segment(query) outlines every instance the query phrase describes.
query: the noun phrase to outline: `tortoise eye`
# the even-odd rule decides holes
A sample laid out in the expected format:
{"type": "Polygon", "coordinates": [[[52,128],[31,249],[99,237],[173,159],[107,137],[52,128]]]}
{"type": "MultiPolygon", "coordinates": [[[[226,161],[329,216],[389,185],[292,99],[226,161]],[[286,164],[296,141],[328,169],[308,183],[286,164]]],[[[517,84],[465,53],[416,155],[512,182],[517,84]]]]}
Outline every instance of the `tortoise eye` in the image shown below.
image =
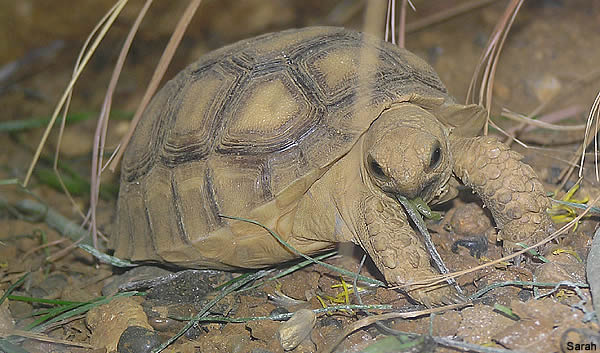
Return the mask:
{"type": "Polygon", "coordinates": [[[441,148],[437,143],[436,146],[432,152],[431,155],[430,159],[429,168],[432,169],[436,168],[439,164],[441,160],[441,148]]]}
{"type": "Polygon", "coordinates": [[[370,171],[372,172],[372,174],[379,178],[387,178],[383,169],[379,163],[371,156],[369,155],[368,159],[368,163],[370,171]]]}

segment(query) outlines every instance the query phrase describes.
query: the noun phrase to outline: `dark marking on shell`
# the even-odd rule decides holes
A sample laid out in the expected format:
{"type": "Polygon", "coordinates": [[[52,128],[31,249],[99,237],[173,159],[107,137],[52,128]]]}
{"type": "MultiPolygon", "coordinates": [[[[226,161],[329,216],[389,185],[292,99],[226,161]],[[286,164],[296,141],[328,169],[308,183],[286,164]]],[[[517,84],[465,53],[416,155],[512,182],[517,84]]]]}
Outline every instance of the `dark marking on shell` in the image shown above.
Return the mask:
{"type": "Polygon", "coordinates": [[[274,196],[271,189],[271,177],[273,172],[270,164],[268,159],[261,165],[260,172],[260,180],[258,181],[262,190],[263,198],[266,200],[271,200],[274,196]]]}
{"type": "Polygon", "coordinates": [[[221,213],[219,208],[218,201],[216,198],[214,187],[212,172],[211,168],[206,168],[205,172],[204,181],[204,186],[205,194],[207,201],[204,206],[208,206],[208,210],[207,215],[212,216],[211,223],[215,224],[219,226],[223,225],[223,221],[220,215],[221,213]]]}
{"type": "MultiPolygon", "coordinates": [[[[149,231],[148,237],[151,244],[152,249],[155,254],[159,255],[158,248],[156,242],[157,238],[157,234],[155,233],[153,225],[150,214],[150,211],[147,204],[148,198],[147,191],[148,193],[147,187],[142,189],[144,204],[144,216],[145,216],[149,231]]],[[[132,231],[131,236],[136,236],[132,231]]],[[[133,246],[131,246],[131,251],[133,251],[133,246]]],[[[131,244],[135,244],[133,241],[131,244]]]]}
{"type": "Polygon", "coordinates": [[[179,189],[177,186],[177,181],[173,174],[171,173],[170,183],[171,187],[171,192],[173,197],[172,202],[174,207],[176,222],[178,229],[178,234],[184,243],[191,245],[190,239],[185,227],[183,219],[183,214],[181,208],[181,198],[178,191],[179,189]]]}

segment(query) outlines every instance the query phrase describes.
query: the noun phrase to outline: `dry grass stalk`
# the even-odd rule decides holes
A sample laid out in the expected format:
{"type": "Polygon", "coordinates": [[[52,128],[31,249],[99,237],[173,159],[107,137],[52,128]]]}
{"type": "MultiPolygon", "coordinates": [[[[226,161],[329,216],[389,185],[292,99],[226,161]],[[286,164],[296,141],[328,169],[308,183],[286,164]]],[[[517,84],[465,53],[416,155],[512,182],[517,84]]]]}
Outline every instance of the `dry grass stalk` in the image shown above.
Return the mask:
{"type": "Polygon", "coordinates": [[[487,135],[490,122],[490,113],[492,105],[492,89],[498,60],[505,40],[517,14],[524,0],[512,0],[507,6],[502,16],[496,25],[489,40],[472,77],[467,94],[466,103],[476,103],[482,105],[487,109],[488,113],[484,130],[484,134],[487,135]],[[482,76],[480,85],[477,88],[477,79],[482,76]],[[479,97],[477,102],[474,101],[477,94],[479,97]],[[483,63],[485,63],[485,67],[482,74],[483,63]],[[478,88],[478,94],[476,93],[478,88]]]}
{"type": "Polygon", "coordinates": [[[77,342],[55,338],[44,334],[27,331],[15,329],[0,329],[0,337],[18,336],[30,339],[44,342],[48,342],[56,344],[86,348],[92,349],[96,348],[89,344],[77,342]]]}
{"type": "Polygon", "coordinates": [[[125,150],[146,107],[156,91],[173,56],[175,51],[179,45],[185,31],[202,0],[192,0],[179,20],[171,37],[161,57],[143,97],[135,113],[127,133],[121,141],[114,157],[109,166],[109,169],[114,172],[125,150]]]}
{"type": "Polygon", "coordinates": [[[551,113],[554,115],[548,114],[538,119],[533,119],[527,116],[510,111],[504,107],[502,116],[529,126],[542,128],[550,130],[561,131],[582,131],[586,129],[586,124],[570,125],[557,125],[545,121],[554,118],[559,120],[565,117],[565,113],[569,116],[571,116],[579,110],[572,107],[568,107],[567,110],[551,113]],[[557,114],[562,113],[564,114],[557,114]]]}
{"type": "Polygon", "coordinates": [[[88,213],[92,235],[93,245],[97,249],[97,239],[98,233],[96,217],[96,209],[98,202],[100,187],[101,175],[104,168],[102,158],[104,151],[109,118],[114,92],[126,58],[136,33],[147,11],[151,5],[153,0],[147,0],[138,14],[121,49],[120,53],[112,73],[111,77],[97,122],[93,143],[90,188],[90,207],[88,213]]]}
{"type": "Polygon", "coordinates": [[[398,39],[396,42],[396,32],[395,28],[396,18],[395,14],[396,4],[395,0],[388,0],[385,25],[385,30],[384,41],[391,41],[392,44],[397,44],[401,48],[405,48],[406,20],[406,8],[407,4],[415,11],[417,10],[410,0],[402,0],[399,19],[398,20],[398,39]]]}
{"type": "MultiPolygon", "coordinates": [[[[598,92],[588,116],[584,138],[582,146],[586,146],[592,142],[588,142],[592,135],[594,139],[594,152],[595,170],[596,180],[600,181],[598,166],[598,140],[597,136],[599,128],[598,123],[599,118],[600,120],[600,92],[598,92]],[[591,135],[590,130],[592,125],[594,125],[594,133],[591,135]]],[[[583,175],[583,169],[585,158],[585,148],[581,148],[581,159],[579,172],[578,176],[581,178],[583,175]]]]}
{"type": "MultiPolygon", "coordinates": [[[[414,21],[406,25],[406,33],[410,33],[418,31],[427,27],[447,20],[465,13],[491,4],[497,0],[474,0],[472,1],[460,4],[454,7],[414,21]]],[[[416,11],[414,7],[411,2],[411,7],[416,11]]]]}
{"type": "Polygon", "coordinates": [[[393,43],[391,44],[396,44],[395,35],[395,8],[396,8],[395,4],[395,0],[388,0],[385,25],[385,31],[384,40],[393,43]],[[391,39],[390,36],[390,31],[391,33],[391,39]]]}
{"type": "Polygon", "coordinates": [[[54,111],[47,127],[36,150],[23,182],[25,188],[28,184],[31,176],[51,131],[55,124],[59,114],[66,107],[65,103],[69,100],[68,98],[71,93],[76,82],[98,46],[128,1],[129,0],[119,0],[101,20],[91,33],[83,47],[80,55],[81,61],[76,66],[74,74],[58,103],[54,111]],[[91,41],[91,45],[88,50],[87,46],[91,41]]]}

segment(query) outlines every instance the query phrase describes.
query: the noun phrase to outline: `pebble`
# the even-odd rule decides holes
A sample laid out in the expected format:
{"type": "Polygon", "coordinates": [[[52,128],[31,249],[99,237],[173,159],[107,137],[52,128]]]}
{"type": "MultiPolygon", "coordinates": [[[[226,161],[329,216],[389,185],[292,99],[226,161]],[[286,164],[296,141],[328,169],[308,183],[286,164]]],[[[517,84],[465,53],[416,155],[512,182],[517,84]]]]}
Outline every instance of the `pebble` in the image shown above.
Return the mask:
{"type": "Polygon", "coordinates": [[[171,274],[172,272],[163,269],[158,267],[152,266],[140,266],[132,269],[128,271],[123,274],[113,277],[114,279],[109,283],[102,288],[102,293],[104,296],[108,296],[116,294],[118,292],[118,288],[123,285],[131,282],[150,279],[171,274]]]}
{"type": "Polygon", "coordinates": [[[480,236],[486,233],[487,230],[492,227],[491,221],[482,208],[475,203],[467,203],[457,208],[451,218],[450,223],[451,230],[460,235],[473,237],[474,236],[480,236]]]}
{"type": "Polygon", "coordinates": [[[90,343],[97,349],[106,348],[109,352],[117,349],[117,345],[123,332],[130,326],[142,326],[149,330],[153,328],[147,323],[147,317],[139,303],[134,299],[130,297],[120,297],[113,300],[107,304],[101,305],[90,310],[86,315],[86,323],[91,332],[90,343]]]}
{"type": "Polygon", "coordinates": [[[561,89],[562,85],[559,79],[554,76],[550,74],[544,74],[542,77],[530,82],[530,86],[537,99],[541,102],[547,102],[558,94],[561,89]]]}
{"type": "Polygon", "coordinates": [[[172,303],[199,303],[203,302],[207,295],[214,291],[215,287],[224,282],[223,276],[221,271],[207,270],[185,270],[167,276],[162,283],[153,286],[147,290],[146,300],[155,300],[172,303]]]}
{"type": "Polygon", "coordinates": [[[160,344],[157,334],[153,331],[141,326],[129,326],[121,335],[117,347],[119,353],[143,353],[150,352],[160,344]]]}
{"type": "MultiPolygon", "coordinates": [[[[9,309],[9,302],[10,301],[6,300],[0,305],[0,330],[8,330],[14,328],[15,322],[13,318],[9,309]]],[[[4,291],[0,289],[0,297],[4,296],[4,291]]]]}
{"type": "Polygon", "coordinates": [[[284,314],[288,314],[289,312],[285,307],[279,306],[278,306],[269,313],[269,316],[272,316],[284,314]]]}
{"type": "Polygon", "coordinates": [[[278,335],[280,343],[284,350],[287,351],[292,350],[297,347],[308,337],[316,322],[316,316],[313,311],[306,309],[300,309],[294,313],[294,315],[286,322],[281,325],[278,331],[278,335]]]}
{"type": "Polygon", "coordinates": [[[329,326],[333,327],[337,329],[341,329],[343,328],[343,324],[340,320],[330,316],[325,316],[324,318],[319,321],[319,326],[323,327],[327,327],[329,326]]]}

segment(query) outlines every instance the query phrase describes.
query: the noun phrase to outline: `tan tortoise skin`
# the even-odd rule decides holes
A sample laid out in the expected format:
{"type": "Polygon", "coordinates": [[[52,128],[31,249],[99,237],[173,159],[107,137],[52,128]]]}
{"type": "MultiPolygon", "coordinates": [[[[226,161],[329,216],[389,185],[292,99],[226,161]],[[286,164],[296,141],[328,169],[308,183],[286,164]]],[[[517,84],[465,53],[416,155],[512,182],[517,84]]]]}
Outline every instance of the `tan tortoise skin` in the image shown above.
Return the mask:
{"type": "MultiPolygon", "coordinates": [[[[166,84],[149,105],[128,146],[123,161],[115,231],[110,241],[117,257],[138,261],[162,262],[190,268],[238,269],[267,267],[296,257],[260,226],[219,216],[224,215],[253,219],[270,228],[298,250],[309,255],[334,247],[337,242],[351,241],[361,246],[371,257],[390,285],[407,284],[435,274],[420,236],[410,227],[406,214],[394,196],[419,197],[431,204],[450,199],[455,177],[474,189],[490,210],[508,247],[519,241],[533,243],[548,234],[554,226],[545,211],[550,204],[533,170],[520,161],[521,157],[490,137],[477,137],[485,121],[485,112],[480,106],[456,104],[430,66],[410,52],[361,33],[333,27],[312,27],[267,34],[236,43],[205,55],[166,84]]],[[[428,292],[407,289],[414,300],[436,302],[449,293],[447,288],[428,292]]]]}

